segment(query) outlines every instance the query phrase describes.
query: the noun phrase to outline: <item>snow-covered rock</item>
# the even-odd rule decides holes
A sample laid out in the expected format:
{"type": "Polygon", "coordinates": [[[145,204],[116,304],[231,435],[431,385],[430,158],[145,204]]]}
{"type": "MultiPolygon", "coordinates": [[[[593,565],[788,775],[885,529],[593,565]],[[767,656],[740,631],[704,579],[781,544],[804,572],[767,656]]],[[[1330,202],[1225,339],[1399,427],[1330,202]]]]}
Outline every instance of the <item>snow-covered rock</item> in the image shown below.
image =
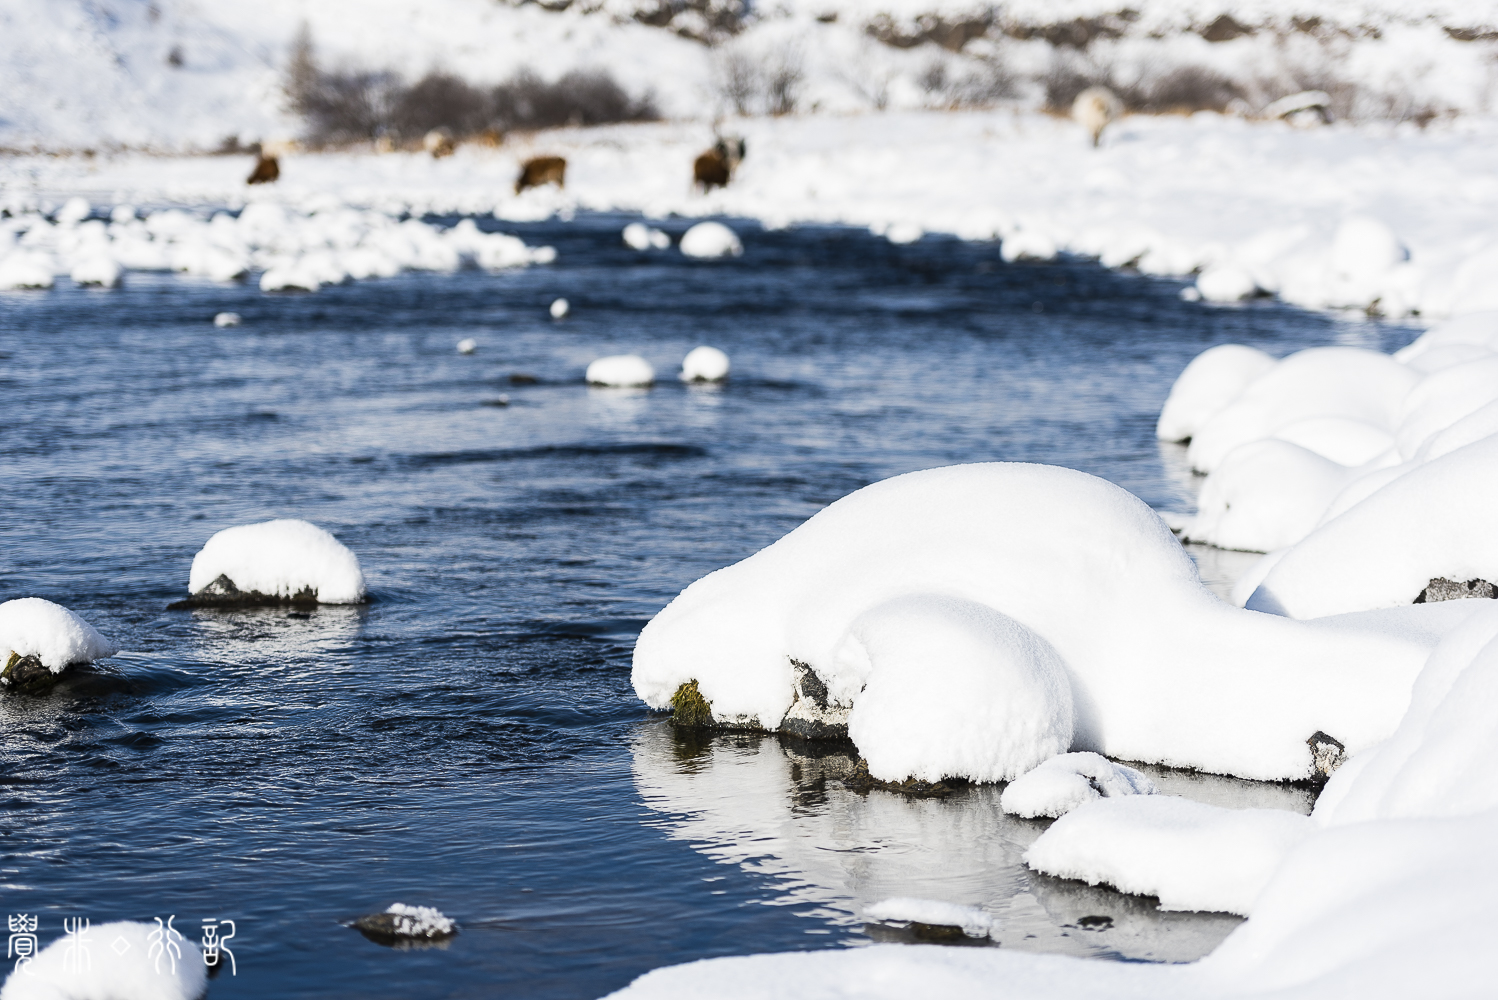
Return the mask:
{"type": "Polygon", "coordinates": [[[1207,267],[1198,277],[1195,285],[1202,299],[1212,302],[1237,302],[1254,296],[1259,290],[1255,277],[1249,270],[1235,264],[1224,263],[1207,267]]]}
{"type": "Polygon", "coordinates": [[[872,920],[899,923],[916,923],[939,927],[957,927],[970,937],[988,937],[997,924],[993,916],[979,908],[935,900],[906,897],[893,897],[864,908],[864,915],[872,920]]]}
{"type": "Polygon", "coordinates": [[[1086,752],[1060,754],[1047,760],[1009,783],[1000,799],[1005,812],[1027,818],[1060,817],[1080,805],[1101,798],[1154,794],[1156,790],[1152,782],[1138,770],[1113,762],[1098,754],[1086,752]]]}
{"type": "Polygon", "coordinates": [[[36,657],[44,667],[56,675],[69,665],[90,662],[115,655],[117,648],[91,626],[71,610],[41,598],[19,598],[0,604],[0,655],[9,660],[11,656],[36,657]]]}
{"type": "Polygon", "coordinates": [[[213,321],[213,325],[217,328],[225,328],[237,326],[243,321],[239,313],[225,311],[215,314],[213,321]]]}
{"type": "Polygon", "coordinates": [[[570,311],[570,304],[566,298],[557,298],[549,305],[549,313],[553,319],[561,319],[567,316],[570,311]]]}
{"type": "Polygon", "coordinates": [[[625,244],[635,250],[644,251],[652,249],[666,249],[670,247],[671,241],[669,235],[662,231],[649,226],[641,222],[632,222],[625,226],[622,232],[622,238],[625,244]]]}
{"type": "Polygon", "coordinates": [[[683,359],[680,377],[682,381],[695,382],[716,382],[727,378],[730,370],[730,363],[727,354],[717,348],[704,345],[692,349],[683,359]]]}
{"type": "Polygon", "coordinates": [[[24,251],[15,251],[0,260],[0,291],[11,290],[50,289],[54,283],[54,268],[50,260],[43,254],[24,251]]]}
{"type": "Polygon", "coordinates": [[[301,602],[328,604],[362,603],[366,595],[365,581],[357,557],[327,531],[301,519],[278,519],[224,529],[213,535],[193,559],[189,576],[190,599],[182,604],[202,605],[301,602]]]}
{"type": "Polygon", "coordinates": [[[1259,349],[1233,344],[1225,344],[1208,349],[1191,361],[1173,384],[1157,422],[1157,437],[1162,440],[1176,442],[1188,441],[1210,418],[1240,395],[1247,386],[1275,366],[1277,360],[1259,349]]]}
{"type": "Polygon", "coordinates": [[[457,342],[456,347],[457,352],[464,355],[472,354],[477,350],[478,344],[477,340],[473,338],[464,338],[457,342]]]}
{"type": "Polygon", "coordinates": [[[98,254],[80,260],[74,264],[70,272],[70,277],[73,282],[80,285],[112,288],[120,285],[123,273],[119,264],[109,256],[98,254]]]}
{"type": "Polygon", "coordinates": [[[990,782],[1012,779],[1071,746],[1075,725],[1070,680],[1051,644],[1021,624],[987,606],[970,601],[930,594],[901,597],[871,608],[854,620],[833,654],[840,672],[866,679],[848,717],[848,734],[866,757],[870,774],[878,780],[898,782],[910,778],[933,783],[951,775],[990,782]]]}
{"type": "Polygon", "coordinates": [[[740,256],[743,251],[743,246],[738,236],[727,226],[712,220],[694,224],[682,237],[679,246],[680,252],[687,256],[697,258],[714,258],[726,256],[740,256]]]}
{"type": "Polygon", "coordinates": [[[353,922],[353,926],[368,935],[380,938],[432,941],[451,937],[456,934],[458,929],[456,921],[446,916],[437,908],[406,904],[397,902],[392,904],[383,912],[362,917],[353,922]]]}
{"type": "Polygon", "coordinates": [[[640,387],[653,385],[655,378],[654,369],[646,360],[636,355],[614,355],[597,359],[590,363],[585,374],[585,379],[589,384],[612,387],[640,387]]]}
{"type": "Polygon", "coordinates": [[[1287,811],[1264,809],[1226,809],[1175,796],[1114,796],[1078,806],[1057,820],[1026,852],[1026,861],[1034,869],[1054,876],[1111,885],[1125,892],[1159,897],[1161,908],[1251,914],[1255,901],[1290,851],[1316,830],[1311,818],[1287,811]]]}
{"type": "Polygon", "coordinates": [[[0,991],[0,1000],[200,1000],[207,992],[207,968],[191,927],[167,929],[159,924],[121,921],[101,924],[87,929],[87,962],[80,961],[70,936],[59,936],[26,965],[11,972],[0,991]]]}
{"type": "MultiPolygon", "coordinates": [[[[1003,734],[966,732],[989,708],[965,705],[934,733],[880,724],[860,739],[854,723],[866,685],[874,692],[880,661],[858,635],[880,616],[862,617],[898,598],[927,594],[984,606],[1044,640],[1057,654],[1071,686],[1075,725],[1071,743],[1034,754],[1032,764],[1067,748],[1265,779],[1309,777],[1308,737],[1318,730],[1333,735],[1355,753],[1391,733],[1433,638],[1428,631],[1394,635],[1375,621],[1346,623],[1336,629],[1230,608],[1204,588],[1192,562],[1160,518],[1127,492],[1086,474],[1044,466],[997,463],[927,470],[876,483],[839,500],[765,550],[693,583],[645,627],[636,644],[631,681],[645,703],[664,710],[680,687],[694,681],[715,718],[778,728],[793,699],[793,662],[805,663],[820,676],[832,701],[852,706],[849,732],[870,761],[884,753],[911,773],[952,773],[966,745],[1003,744],[1003,734]],[[916,762],[903,748],[922,746],[933,758],[916,762]]],[[[933,634],[948,624],[934,615],[933,634]]],[[[967,697],[954,688],[952,705],[967,697]]]]}

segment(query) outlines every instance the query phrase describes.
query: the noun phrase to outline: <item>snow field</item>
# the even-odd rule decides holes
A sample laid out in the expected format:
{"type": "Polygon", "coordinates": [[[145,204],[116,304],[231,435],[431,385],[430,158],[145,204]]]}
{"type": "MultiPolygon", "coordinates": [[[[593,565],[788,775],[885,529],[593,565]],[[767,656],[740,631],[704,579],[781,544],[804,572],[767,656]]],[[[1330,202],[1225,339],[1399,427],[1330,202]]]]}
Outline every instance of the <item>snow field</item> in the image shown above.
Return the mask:
{"type": "Polygon", "coordinates": [[[76,284],[117,287],[126,271],[175,271],[216,281],[236,281],[259,269],[262,291],[314,291],[326,285],[374,277],[389,277],[406,270],[449,271],[468,266],[497,270],[552,262],[556,252],[550,247],[530,248],[514,235],[480,232],[471,218],[445,230],[413,218],[402,221],[383,212],[329,205],[304,212],[272,201],[253,201],[238,215],[165,209],[137,219],[133,208],[113,212],[111,221],[88,218],[92,208],[82,199],[72,199],[52,220],[35,213],[0,219],[0,289],[52,288],[56,275],[68,275],[76,284]]]}
{"type": "Polygon", "coordinates": [[[12,653],[21,656],[35,656],[55,675],[72,663],[84,663],[112,656],[119,650],[73,611],[52,602],[39,598],[21,598],[0,603],[0,656],[7,662],[12,653]]]}
{"type": "Polygon", "coordinates": [[[70,937],[62,936],[47,946],[25,968],[11,972],[0,991],[0,1000],[201,1000],[208,988],[206,969],[198,944],[185,932],[171,940],[177,951],[175,962],[150,936],[158,930],[155,924],[123,921],[107,923],[90,928],[88,934],[94,945],[88,949],[88,962],[80,963],[70,947],[70,937]],[[127,946],[118,952],[112,945],[122,938],[127,946]],[[151,957],[153,945],[160,951],[160,959],[151,957]]]}
{"type": "Polygon", "coordinates": [[[367,590],[357,557],[328,532],[304,520],[279,519],[224,529],[214,534],[194,557],[189,574],[189,593],[197,594],[223,574],[240,590],[288,599],[310,589],[320,604],[351,604],[363,602],[367,590]]]}

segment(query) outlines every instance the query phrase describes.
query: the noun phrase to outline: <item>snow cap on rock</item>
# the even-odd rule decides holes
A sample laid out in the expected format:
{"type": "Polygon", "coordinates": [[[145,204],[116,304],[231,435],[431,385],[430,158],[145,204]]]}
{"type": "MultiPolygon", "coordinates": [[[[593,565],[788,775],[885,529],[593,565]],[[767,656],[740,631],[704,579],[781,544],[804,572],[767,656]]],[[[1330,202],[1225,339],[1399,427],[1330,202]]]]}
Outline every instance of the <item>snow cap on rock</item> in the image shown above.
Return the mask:
{"type": "Polygon", "coordinates": [[[16,599],[0,604],[0,655],[8,658],[6,650],[22,656],[36,656],[54,675],[71,663],[89,662],[112,656],[118,649],[74,612],[50,601],[35,597],[16,599]]]}
{"type": "Polygon", "coordinates": [[[959,927],[971,937],[987,937],[998,924],[992,915],[975,907],[934,900],[906,897],[894,897],[871,905],[864,910],[865,917],[880,921],[920,923],[936,926],[959,927]]]}
{"type": "Polygon", "coordinates": [[[636,355],[614,355],[597,359],[588,366],[585,377],[588,384],[613,387],[640,387],[653,385],[655,378],[654,369],[646,360],[636,355]]]}
{"type": "Polygon", "coordinates": [[[1115,763],[1096,753],[1074,752],[1052,757],[1010,783],[1001,796],[1001,807],[1005,812],[1027,818],[1058,817],[1083,804],[1101,798],[1154,794],[1156,790],[1152,782],[1138,770],[1115,763]]]}
{"type": "Polygon", "coordinates": [[[692,226],[683,236],[680,243],[680,250],[686,256],[698,258],[713,258],[727,256],[739,256],[743,251],[742,243],[734,232],[723,224],[712,221],[705,221],[692,226]]]}
{"type": "Polygon", "coordinates": [[[730,368],[729,358],[724,352],[716,348],[704,345],[695,348],[686,355],[683,361],[681,375],[683,381],[703,381],[710,382],[721,381],[728,376],[730,368]]]}
{"type": "Polygon", "coordinates": [[[570,311],[570,304],[566,298],[559,297],[550,304],[549,313],[553,319],[561,319],[568,315],[570,311]]]}
{"type": "Polygon", "coordinates": [[[365,581],[357,557],[330,533],[302,519],[278,519],[224,529],[213,535],[193,559],[189,581],[189,593],[197,594],[222,575],[231,580],[240,591],[289,598],[309,590],[314,593],[318,602],[326,604],[349,604],[362,602],[366,593],[365,581]]]}

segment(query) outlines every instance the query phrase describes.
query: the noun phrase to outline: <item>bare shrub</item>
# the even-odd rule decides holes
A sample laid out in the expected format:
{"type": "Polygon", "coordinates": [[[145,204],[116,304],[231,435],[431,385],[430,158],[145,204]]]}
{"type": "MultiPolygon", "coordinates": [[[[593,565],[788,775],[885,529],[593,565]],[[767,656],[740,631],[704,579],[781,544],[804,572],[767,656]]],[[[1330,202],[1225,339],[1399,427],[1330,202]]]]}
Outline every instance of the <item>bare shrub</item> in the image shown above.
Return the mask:
{"type": "Polygon", "coordinates": [[[425,135],[432,130],[445,129],[458,136],[476,133],[489,126],[492,120],[492,103],[489,94],[454,76],[433,71],[414,84],[400,91],[392,109],[390,128],[398,136],[408,141],[425,135]]]}
{"type": "Polygon", "coordinates": [[[1232,101],[1245,97],[1243,89],[1219,73],[1199,66],[1183,66],[1170,70],[1158,77],[1148,78],[1130,89],[1131,93],[1124,101],[1133,110],[1156,113],[1169,112],[1192,112],[1201,110],[1224,111],[1232,101]]]}
{"type": "Polygon", "coordinates": [[[721,97],[740,117],[753,114],[760,89],[760,77],[758,66],[743,51],[726,52],[718,61],[716,72],[718,88],[721,97]]]}
{"type": "Polygon", "coordinates": [[[537,129],[567,125],[593,125],[627,121],[657,120],[660,116],[652,94],[633,99],[608,73],[600,71],[571,71],[553,83],[547,83],[528,70],[523,70],[510,80],[494,88],[491,94],[491,124],[502,129],[537,129]]]}
{"type": "Polygon", "coordinates": [[[779,116],[793,113],[796,109],[804,76],[801,56],[798,50],[783,47],[771,57],[765,72],[765,89],[767,110],[772,115],[779,116]]]}
{"type": "Polygon", "coordinates": [[[715,74],[720,98],[740,116],[763,113],[779,116],[792,113],[796,110],[805,76],[801,54],[798,48],[787,45],[774,50],[762,59],[756,60],[742,50],[727,51],[718,59],[715,74]]]}

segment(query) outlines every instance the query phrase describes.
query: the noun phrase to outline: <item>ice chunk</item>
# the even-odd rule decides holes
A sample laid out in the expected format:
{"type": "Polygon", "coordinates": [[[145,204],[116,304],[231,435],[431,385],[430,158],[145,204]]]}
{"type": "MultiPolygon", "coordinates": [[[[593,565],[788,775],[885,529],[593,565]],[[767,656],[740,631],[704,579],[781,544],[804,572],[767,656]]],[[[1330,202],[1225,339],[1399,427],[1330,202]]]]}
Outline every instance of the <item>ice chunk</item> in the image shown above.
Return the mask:
{"type": "Polygon", "coordinates": [[[613,355],[594,360],[587,368],[585,379],[589,384],[614,387],[636,387],[653,385],[655,378],[654,368],[646,361],[637,355],[613,355]]]}
{"type": "Polygon", "coordinates": [[[200,1000],[207,992],[207,968],[191,927],[167,929],[157,923],[119,922],[103,924],[87,928],[82,961],[73,936],[61,935],[29,962],[11,973],[0,992],[0,1000],[200,1000]],[[169,934],[174,951],[168,953],[162,939],[169,934]]]}
{"type": "Polygon", "coordinates": [[[1079,806],[1057,820],[1027,851],[1024,859],[1036,870],[1059,877],[1111,885],[1125,892],[1159,897],[1161,909],[1217,911],[1247,915],[1253,911],[1254,902],[1290,850],[1315,831],[1311,818],[1287,811],[1264,809],[1228,809],[1168,795],[1105,798],[1079,806]]]}
{"type": "Polygon", "coordinates": [[[1167,441],[1188,441],[1209,418],[1232,402],[1250,384],[1278,364],[1274,358],[1259,349],[1233,344],[1226,344],[1208,349],[1190,362],[1173,384],[1157,423],[1157,438],[1167,441]]]}
{"type": "Polygon", "coordinates": [[[737,235],[725,225],[711,220],[693,225],[682,237],[679,247],[684,255],[697,258],[713,258],[725,256],[737,256],[743,253],[742,244],[737,235]]]}
{"type": "Polygon", "coordinates": [[[570,311],[570,304],[567,299],[559,297],[552,302],[549,308],[549,313],[553,319],[561,319],[567,316],[570,311]]]}
{"type": "Polygon", "coordinates": [[[1074,720],[1070,683],[1063,665],[1050,644],[1020,623],[982,604],[938,595],[914,595],[894,599],[859,615],[833,655],[841,666],[867,679],[848,717],[848,734],[866,757],[871,776],[886,781],[921,780],[935,783],[950,775],[991,782],[1012,779],[1071,746],[1074,720]]]}
{"type": "Polygon", "coordinates": [[[961,928],[967,935],[974,937],[987,937],[998,924],[992,915],[978,908],[934,900],[905,897],[894,897],[868,906],[864,911],[865,916],[877,921],[916,923],[938,926],[961,928]]]}
{"type": "Polygon", "coordinates": [[[325,604],[350,604],[363,602],[366,594],[365,582],[357,557],[330,533],[302,519],[279,519],[224,529],[213,535],[193,559],[189,577],[189,592],[197,596],[223,576],[240,592],[284,600],[309,600],[325,604]]]}
{"type": "Polygon", "coordinates": [[[1001,795],[1001,805],[1005,812],[1028,818],[1058,817],[1083,804],[1099,798],[1154,794],[1156,790],[1152,782],[1138,770],[1117,764],[1098,754],[1086,752],[1060,754],[1047,760],[1010,783],[1001,795]]]}
{"type": "Polygon", "coordinates": [[[716,382],[727,378],[730,368],[729,358],[724,352],[716,348],[704,345],[695,348],[686,355],[682,363],[681,380],[686,381],[695,381],[716,382]]]}
{"type": "Polygon", "coordinates": [[[84,663],[112,656],[118,650],[96,630],[71,610],[41,598],[19,598],[0,604],[0,656],[9,661],[11,653],[24,657],[35,656],[53,674],[59,673],[69,664],[84,663]]]}

